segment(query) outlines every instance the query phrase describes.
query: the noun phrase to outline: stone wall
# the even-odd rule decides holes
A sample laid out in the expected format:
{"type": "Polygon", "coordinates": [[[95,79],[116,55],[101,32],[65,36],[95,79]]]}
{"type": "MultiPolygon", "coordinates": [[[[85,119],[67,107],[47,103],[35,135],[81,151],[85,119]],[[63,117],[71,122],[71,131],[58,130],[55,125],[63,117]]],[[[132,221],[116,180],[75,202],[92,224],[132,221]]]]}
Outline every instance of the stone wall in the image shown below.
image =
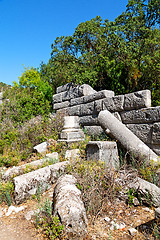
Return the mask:
{"type": "Polygon", "coordinates": [[[54,108],[57,112],[64,111],[66,115],[73,116],[79,116],[81,126],[87,129],[89,134],[99,134],[104,131],[99,125],[98,119],[98,115],[100,111],[104,110],[108,110],[121,121],[136,135],[154,151],[160,156],[160,106],[155,107],[151,107],[151,92],[148,90],[144,90],[136,92],[123,95],[119,95],[115,96],[114,92],[109,90],[103,90],[98,92],[86,84],[80,86],[76,86],[70,83],[63,86],[57,88],[57,93],[53,97],[53,104],[54,108]]]}

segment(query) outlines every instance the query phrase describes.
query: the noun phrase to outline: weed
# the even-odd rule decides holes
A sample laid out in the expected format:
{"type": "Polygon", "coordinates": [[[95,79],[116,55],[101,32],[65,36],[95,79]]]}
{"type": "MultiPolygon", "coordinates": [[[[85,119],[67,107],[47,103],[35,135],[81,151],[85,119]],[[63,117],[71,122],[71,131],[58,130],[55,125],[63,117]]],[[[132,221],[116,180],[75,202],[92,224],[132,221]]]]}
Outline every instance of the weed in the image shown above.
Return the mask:
{"type": "Polygon", "coordinates": [[[5,202],[6,202],[6,203],[9,207],[11,204],[12,199],[12,195],[14,191],[14,187],[13,183],[8,181],[7,183],[0,182],[0,203],[5,202]]]}
{"type": "Polygon", "coordinates": [[[130,206],[134,204],[134,202],[133,201],[136,196],[136,191],[132,188],[130,189],[129,189],[127,193],[128,195],[128,203],[130,206]]]}
{"type": "Polygon", "coordinates": [[[44,203],[41,204],[39,209],[39,213],[36,212],[35,215],[35,223],[36,227],[37,227],[45,234],[47,238],[53,240],[59,238],[63,235],[63,231],[64,227],[60,222],[58,217],[54,217],[52,214],[52,203],[49,199],[45,199],[44,203]]]}
{"type": "Polygon", "coordinates": [[[37,201],[40,203],[42,190],[42,183],[39,183],[36,194],[37,201]]]}

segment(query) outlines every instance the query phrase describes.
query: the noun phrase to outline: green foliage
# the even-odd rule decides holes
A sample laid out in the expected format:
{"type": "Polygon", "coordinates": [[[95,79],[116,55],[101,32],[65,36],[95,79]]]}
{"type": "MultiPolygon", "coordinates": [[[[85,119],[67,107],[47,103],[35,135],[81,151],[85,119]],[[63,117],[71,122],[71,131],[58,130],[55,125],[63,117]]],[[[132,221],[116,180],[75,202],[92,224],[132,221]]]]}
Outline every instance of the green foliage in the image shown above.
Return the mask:
{"type": "Polygon", "coordinates": [[[11,87],[6,84],[2,82],[0,82],[0,92],[3,91],[4,91],[9,87],[11,87]]]}
{"type": "Polygon", "coordinates": [[[14,186],[13,183],[8,181],[7,183],[4,183],[0,181],[0,205],[3,201],[4,202],[9,206],[11,205],[11,201],[14,190],[14,186]]]}
{"type": "Polygon", "coordinates": [[[52,202],[48,199],[46,199],[43,204],[41,204],[40,208],[40,212],[35,214],[36,220],[36,226],[44,233],[47,238],[52,240],[56,239],[60,239],[60,238],[63,234],[63,232],[64,226],[60,223],[59,218],[52,215],[52,202]]]}
{"type": "Polygon", "coordinates": [[[7,90],[6,89],[5,95],[9,100],[10,101],[5,101],[1,108],[0,115],[0,121],[2,118],[2,120],[6,117],[13,120],[15,124],[19,123],[24,123],[25,121],[30,119],[38,115],[47,115],[51,110],[51,105],[49,100],[45,98],[45,95],[41,92],[34,89],[24,88],[20,87],[14,87],[7,90]]]}
{"type": "Polygon", "coordinates": [[[128,195],[128,203],[131,207],[134,203],[133,201],[136,196],[137,195],[135,190],[132,188],[130,189],[129,189],[127,193],[128,195]]]}
{"type": "Polygon", "coordinates": [[[62,128],[63,124],[63,118],[60,114],[55,117],[51,115],[47,117],[38,116],[27,122],[23,125],[15,125],[13,121],[13,120],[8,119],[8,115],[2,122],[0,122],[1,133],[0,131],[0,166],[13,166],[18,164],[19,162],[24,160],[28,158],[32,155],[33,149],[34,146],[48,139],[48,138],[57,140],[58,139],[58,135],[62,128]]]}
{"type": "Polygon", "coordinates": [[[148,165],[142,164],[139,168],[140,175],[147,181],[148,181],[157,185],[158,183],[158,179],[157,170],[158,170],[160,166],[158,164],[157,166],[150,164],[152,165],[148,165]]]}
{"type": "Polygon", "coordinates": [[[48,64],[42,64],[40,70],[41,76],[52,85],[54,91],[60,85],[70,82],[74,82],[78,84],[88,83],[97,90],[104,89],[109,89],[114,90],[116,94],[120,94],[145,89],[150,89],[152,92],[153,105],[157,105],[160,104],[160,73],[160,45],[160,35],[159,26],[160,20],[159,16],[160,8],[159,0],[152,0],[148,1],[144,0],[129,0],[126,9],[126,11],[116,18],[114,22],[107,21],[107,19],[103,21],[99,16],[88,21],[79,24],[72,36],[66,36],[57,37],[52,46],[52,56],[49,60],[48,64]]]}

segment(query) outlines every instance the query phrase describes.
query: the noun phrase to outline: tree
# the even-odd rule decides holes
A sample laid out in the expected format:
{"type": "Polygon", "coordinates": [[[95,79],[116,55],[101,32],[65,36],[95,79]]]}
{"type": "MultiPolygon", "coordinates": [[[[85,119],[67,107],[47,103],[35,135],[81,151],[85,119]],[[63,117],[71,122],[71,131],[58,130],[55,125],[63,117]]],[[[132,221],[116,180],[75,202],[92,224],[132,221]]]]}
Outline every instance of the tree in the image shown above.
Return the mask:
{"type": "Polygon", "coordinates": [[[153,103],[157,105],[160,86],[159,62],[160,58],[160,36],[159,25],[160,21],[159,14],[160,5],[158,0],[153,1],[141,0],[129,0],[125,11],[112,22],[107,20],[103,21],[99,16],[83,23],[80,23],[72,36],[66,36],[58,37],[52,45],[52,52],[48,64],[43,65],[40,72],[47,76],[46,80],[51,84],[55,91],[56,87],[67,82],[74,82],[79,84],[88,83],[97,90],[104,89],[111,89],[117,94],[140,90],[147,88],[152,91],[153,103]]]}
{"type": "Polygon", "coordinates": [[[25,70],[19,78],[19,83],[14,82],[14,86],[11,88],[7,89],[4,93],[4,98],[5,96],[10,99],[9,100],[2,109],[1,114],[1,120],[3,120],[3,116],[6,117],[6,116],[11,119],[16,123],[14,124],[18,124],[22,123],[31,118],[38,115],[45,115],[51,112],[52,110],[52,98],[53,92],[51,87],[47,81],[43,81],[38,70],[31,67],[31,69],[29,69],[25,68],[25,70]]]}

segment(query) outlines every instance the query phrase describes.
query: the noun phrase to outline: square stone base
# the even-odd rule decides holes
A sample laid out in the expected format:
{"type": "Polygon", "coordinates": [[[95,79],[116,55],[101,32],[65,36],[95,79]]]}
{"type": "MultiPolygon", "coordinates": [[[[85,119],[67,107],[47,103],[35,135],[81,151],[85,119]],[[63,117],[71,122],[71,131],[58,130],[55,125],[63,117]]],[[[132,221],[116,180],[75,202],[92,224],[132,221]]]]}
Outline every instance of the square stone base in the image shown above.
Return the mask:
{"type": "Polygon", "coordinates": [[[87,158],[88,161],[94,160],[98,161],[99,160],[103,162],[106,166],[107,167],[117,169],[119,168],[119,159],[117,146],[116,142],[106,141],[91,141],[89,142],[88,142],[86,150],[87,158]]]}

